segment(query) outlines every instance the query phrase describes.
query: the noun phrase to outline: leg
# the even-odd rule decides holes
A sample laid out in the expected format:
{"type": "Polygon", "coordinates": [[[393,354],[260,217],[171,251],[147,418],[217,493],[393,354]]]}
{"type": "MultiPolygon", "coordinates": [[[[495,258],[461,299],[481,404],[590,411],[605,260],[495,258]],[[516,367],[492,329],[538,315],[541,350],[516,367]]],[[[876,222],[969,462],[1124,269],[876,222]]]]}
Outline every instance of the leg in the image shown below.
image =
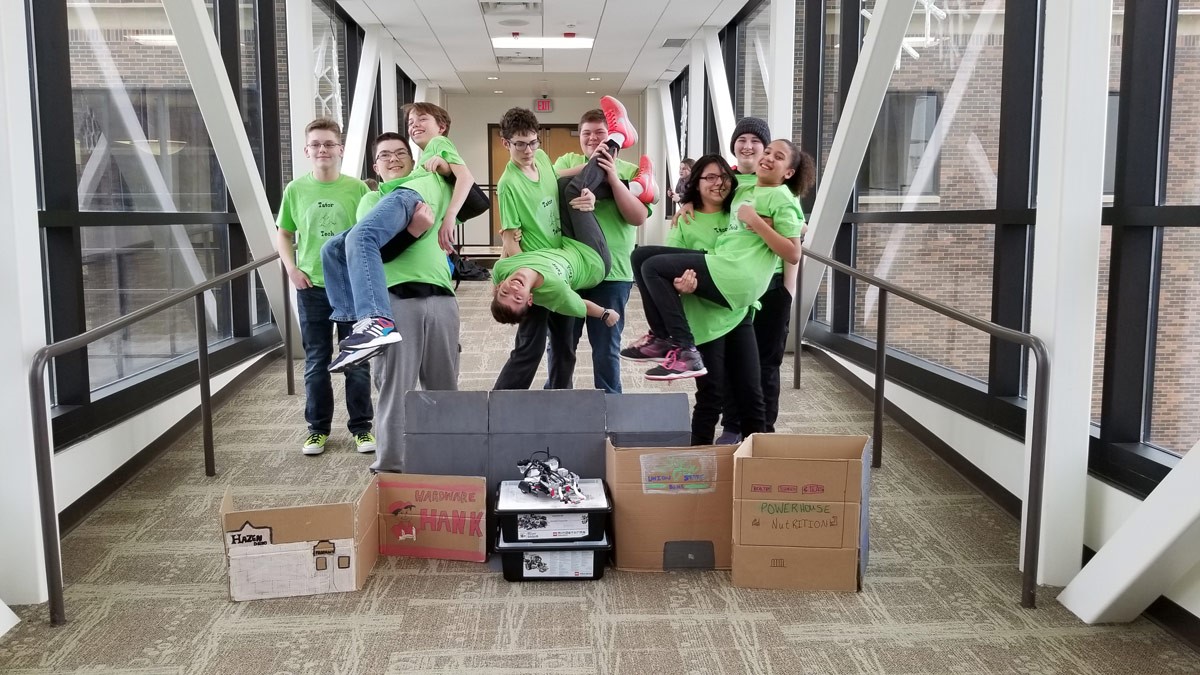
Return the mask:
{"type": "MultiPolygon", "coordinates": [[[[365,361],[359,364],[353,365],[344,370],[346,407],[348,415],[347,428],[353,436],[371,432],[374,415],[371,396],[371,371],[369,362],[365,361]]],[[[339,339],[345,339],[351,332],[353,326],[345,321],[337,324],[339,339]]]]}
{"type": "Polygon", "coordinates": [[[625,318],[625,310],[633,283],[626,281],[605,281],[591,289],[581,292],[581,296],[607,308],[615,309],[621,316],[617,324],[611,328],[598,318],[587,318],[586,324],[592,355],[594,387],[610,393],[622,393],[619,354],[625,318]]]}
{"type": "Polygon", "coordinates": [[[691,445],[709,445],[713,443],[716,424],[720,415],[725,385],[725,339],[723,337],[701,345],[697,345],[708,371],[706,375],[696,378],[696,393],[691,426],[692,432],[691,445]]]}
{"type": "Polygon", "coordinates": [[[642,268],[646,261],[655,256],[674,254],[693,254],[697,252],[688,249],[660,246],[640,246],[631,253],[631,264],[636,284],[643,303],[643,307],[650,327],[651,334],[659,338],[666,339],[668,335],[666,327],[659,309],[648,291],[642,268]]]}
{"type": "Polygon", "coordinates": [[[358,223],[347,232],[345,243],[345,258],[354,299],[354,319],[359,320],[371,317],[393,318],[380,249],[408,225],[412,218],[414,209],[422,200],[419,194],[412,190],[400,188],[388,194],[358,223]]]}
{"type": "Polygon", "coordinates": [[[738,408],[741,425],[741,431],[744,436],[764,431],[763,412],[763,403],[757,344],[752,323],[744,321],[725,336],[725,353],[726,391],[738,399],[738,408]]]}
{"type": "Polygon", "coordinates": [[[355,318],[354,303],[354,293],[346,260],[346,238],[351,230],[346,230],[335,235],[326,241],[321,250],[321,258],[326,294],[332,311],[327,318],[331,321],[353,322],[355,318]]]}
{"type": "Polygon", "coordinates": [[[405,429],[404,392],[416,389],[425,337],[420,327],[424,320],[424,299],[402,299],[392,296],[391,307],[397,319],[397,329],[403,331],[408,338],[386,350],[378,357],[374,368],[379,407],[377,460],[372,468],[379,471],[402,472],[404,468],[405,451],[403,434],[405,429]]]}
{"type": "Polygon", "coordinates": [[[306,399],[305,416],[310,433],[329,435],[333,414],[333,391],[328,367],[332,357],[334,328],[328,318],[331,312],[324,287],[313,287],[297,291],[297,304],[299,323],[305,354],[304,382],[306,399]]]}
{"type": "MultiPolygon", "coordinates": [[[[708,269],[704,254],[699,252],[652,256],[641,264],[641,272],[644,291],[643,297],[649,295],[655,309],[660,316],[661,328],[667,332],[664,337],[688,348],[694,345],[692,334],[683,311],[682,302],[674,286],[674,280],[688,269],[694,270],[698,284],[695,295],[726,306],[729,306],[717,288],[708,269]]],[[[652,329],[657,336],[659,328],[651,322],[652,329]]],[[[648,321],[651,314],[647,311],[648,321]]]]}
{"type": "Polygon", "coordinates": [[[501,371],[492,390],[530,389],[546,348],[548,310],[534,304],[518,325],[514,347],[501,371]]]}
{"type": "Polygon", "coordinates": [[[420,367],[420,382],[423,390],[458,390],[458,385],[461,352],[459,308],[456,298],[448,296],[435,296],[425,300],[424,349],[420,367]]]}
{"type": "Polygon", "coordinates": [[[792,308],[792,296],[779,279],[779,285],[768,290],[761,298],[762,308],[755,316],[754,327],[759,354],[764,405],[764,429],[769,432],[775,432],[774,425],[778,416],[780,388],[780,368],[784,358],[792,308]]]}
{"type": "Polygon", "coordinates": [[[576,327],[582,324],[582,320],[549,311],[547,318],[547,329],[549,340],[548,352],[549,356],[548,368],[549,372],[545,389],[573,389],[573,376],[576,364],[576,348],[578,341],[576,327]]]}
{"type": "Polygon", "coordinates": [[[560,218],[563,236],[569,237],[595,250],[603,262],[605,277],[611,270],[611,255],[605,238],[593,211],[579,211],[569,206],[569,202],[580,195],[581,189],[578,179],[592,168],[600,172],[593,159],[586,165],[583,173],[573,178],[564,177],[559,179],[559,195],[560,218]]]}

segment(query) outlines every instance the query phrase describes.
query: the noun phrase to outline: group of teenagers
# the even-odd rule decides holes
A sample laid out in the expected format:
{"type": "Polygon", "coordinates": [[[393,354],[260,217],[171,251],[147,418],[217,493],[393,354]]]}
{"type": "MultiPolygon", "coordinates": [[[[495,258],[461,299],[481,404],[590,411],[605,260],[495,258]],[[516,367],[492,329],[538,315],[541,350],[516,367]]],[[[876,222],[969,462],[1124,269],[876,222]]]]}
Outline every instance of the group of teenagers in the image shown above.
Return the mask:
{"type": "MultiPolygon", "coordinates": [[[[665,246],[636,246],[636,228],[645,222],[658,198],[652,163],[644,155],[636,165],[617,156],[638,141],[636,131],[620,101],[607,96],[579,122],[580,153],[567,153],[553,162],[540,147],[538,118],[528,109],[512,108],[500,120],[500,136],[511,157],[496,187],[503,255],[493,268],[493,318],[518,325],[515,343],[494,389],[528,389],[545,354],[548,359],[548,389],[572,387],[576,346],[586,326],[592,349],[595,387],[620,394],[620,359],[655,363],[645,377],[657,380],[698,378],[692,443],[711,444],[722,413],[724,428],[717,442],[736,442],[749,433],[772,430],[778,412],[779,378],[804,221],[798,200],[814,183],[813,161],[789,140],[771,140],[767,124],[756,117],[739,120],[731,141],[736,168],[715,153],[698,158],[672,198],[680,204],[665,246]],[[622,350],[625,305],[634,284],[641,295],[650,332],[622,350]]],[[[457,390],[460,322],[451,273],[454,227],[476,181],[448,136],[452,122],[443,107],[422,101],[402,110],[407,136],[388,131],[375,139],[373,168],[379,177],[378,190],[340,172],[343,139],[337,122],[321,118],[307,125],[304,150],[313,170],[286,185],[278,216],[277,248],[296,292],[304,348],[307,436],[301,450],[308,455],[322,454],[331,431],[334,403],[330,372],[344,372],[348,426],[359,452],[377,452],[372,470],[404,471],[404,395],[408,390],[457,390]],[[379,419],[373,420],[371,371],[378,394],[379,419]],[[409,140],[420,150],[414,159],[409,140]]]]}

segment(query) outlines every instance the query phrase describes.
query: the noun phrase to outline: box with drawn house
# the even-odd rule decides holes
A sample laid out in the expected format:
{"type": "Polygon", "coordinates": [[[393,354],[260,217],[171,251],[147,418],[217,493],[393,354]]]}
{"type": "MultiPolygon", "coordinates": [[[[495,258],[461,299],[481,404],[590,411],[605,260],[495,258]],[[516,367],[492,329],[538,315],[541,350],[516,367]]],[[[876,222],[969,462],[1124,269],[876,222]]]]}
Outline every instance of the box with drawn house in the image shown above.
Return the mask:
{"type": "Polygon", "coordinates": [[[226,491],[221,508],[221,521],[230,581],[230,596],[236,601],[361,590],[379,554],[482,562],[486,560],[484,528],[486,512],[485,478],[382,473],[375,475],[357,500],[353,502],[235,511],[231,490],[226,491]]]}

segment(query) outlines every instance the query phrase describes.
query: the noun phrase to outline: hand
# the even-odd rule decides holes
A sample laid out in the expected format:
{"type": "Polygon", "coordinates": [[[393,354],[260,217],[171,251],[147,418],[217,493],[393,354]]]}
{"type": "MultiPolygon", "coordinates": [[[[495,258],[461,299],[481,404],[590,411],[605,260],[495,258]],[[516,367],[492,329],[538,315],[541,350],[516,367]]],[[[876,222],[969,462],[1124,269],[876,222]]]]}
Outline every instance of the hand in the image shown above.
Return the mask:
{"type": "Polygon", "coordinates": [[[440,174],[444,176],[450,174],[450,168],[448,163],[442,158],[438,156],[434,156],[425,162],[423,166],[428,172],[440,174]]]}
{"type": "Polygon", "coordinates": [[[676,291],[681,294],[691,294],[695,292],[698,286],[698,283],[694,269],[688,269],[683,272],[680,277],[675,278],[673,284],[676,291]]]}
{"type": "Polygon", "coordinates": [[[689,224],[693,222],[694,218],[694,207],[689,203],[679,203],[679,209],[673,218],[671,223],[671,227],[676,227],[681,224],[689,224]]]}
{"type": "Polygon", "coordinates": [[[581,192],[580,196],[570,201],[569,205],[573,208],[579,211],[593,211],[595,206],[595,196],[588,188],[584,188],[581,192]]]}
{"type": "Polygon", "coordinates": [[[748,203],[744,203],[739,208],[737,214],[738,219],[744,223],[750,229],[757,232],[755,225],[761,218],[752,205],[748,203]]]}
{"type": "Polygon", "coordinates": [[[439,246],[448,254],[454,252],[454,223],[443,221],[439,230],[438,235],[439,246]]]}
{"type": "Polygon", "coordinates": [[[592,157],[596,159],[597,166],[605,172],[606,178],[610,185],[615,185],[620,183],[620,177],[617,172],[616,166],[614,160],[607,150],[607,146],[602,144],[594,153],[592,157]]]}
{"type": "Polygon", "coordinates": [[[621,317],[619,313],[614,310],[609,309],[605,309],[602,315],[602,319],[607,327],[613,327],[618,323],[621,317]]]}
{"type": "Polygon", "coordinates": [[[415,209],[409,225],[407,229],[414,237],[420,237],[434,225],[434,214],[428,203],[422,202],[417,205],[415,209]]]}
{"type": "Polygon", "coordinates": [[[293,267],[288,269],[288,276],[295,288],[299,290],[311,288],[313,285],[307,274],[297,268],[293,267]]]}

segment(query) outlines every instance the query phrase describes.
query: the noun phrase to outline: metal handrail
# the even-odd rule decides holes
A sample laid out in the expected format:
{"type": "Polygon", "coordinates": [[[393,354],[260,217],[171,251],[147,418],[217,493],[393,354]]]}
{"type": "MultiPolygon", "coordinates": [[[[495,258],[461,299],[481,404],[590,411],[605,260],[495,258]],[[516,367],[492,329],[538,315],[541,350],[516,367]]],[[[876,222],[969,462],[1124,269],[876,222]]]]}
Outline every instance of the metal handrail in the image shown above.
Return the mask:
{"type": "MultiPolygon", "coordinates": [[[[1036,606],[1037,575],[1042,501],[1044,483],[1046,432],[1050,361],[1045,343],[1036,336],[999,325],[952,308],[874,276],[822,255],[802,249],[803,256],[879,288],[877,324],[874,405],[873,467],[881,466],[883,443],[884,391],[885,387],[887,295],[891,293],[937,313],[987,333],[994,337],[1027,346],[1035,357],[1036,369],[1029,478],[1026,496],[1026,537],[1023,557],[1021,605],[1029,609],[1036,606]]],[[[794,354],[794,390],[800,387],[800,350],[798,342],[794,354]]],[[[802,326],[801,303],[795,302],[795,326],[802,326]]],[[[803,269],[797,276],[797,298],[801,297],[803,269]]]]}
{"type": "MultiPolygon", "coordinates": [[[[57,626],[66,623],[58,515],[54,494],[53,473],[53,458],[45,376],[46,365],[52,358],[83,348],[96,341],[168,308],[194,297],[196,301],[196,313],[199,379],[206,476],[216,474],[212,430],[212,416],[207,333],[207,320],[203,293],[280,259],[278,252],[273,254],[171,295],[146,307],[80,334],[42,347],[35,352],[30,369],[29,380],[34,437],[35,461],[44,556],[48,587],[51,624],[57,626]]],[[[286,271],[281,267],[285,291],[282,313],[288,394],[295,394],[291,352],[291,302],[286,271]]]]}

